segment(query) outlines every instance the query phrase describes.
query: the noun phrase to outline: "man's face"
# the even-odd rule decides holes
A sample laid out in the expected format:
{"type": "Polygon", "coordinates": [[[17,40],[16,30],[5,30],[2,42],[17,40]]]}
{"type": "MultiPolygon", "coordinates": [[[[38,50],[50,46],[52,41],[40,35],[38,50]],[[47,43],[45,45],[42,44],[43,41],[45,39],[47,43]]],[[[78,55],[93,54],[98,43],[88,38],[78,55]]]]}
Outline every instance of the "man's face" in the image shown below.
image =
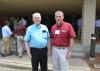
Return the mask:
{"type": "Polygon", "coordinates": [[[41,22],[41,18],[39,17],[35,17],[34,19],[33,17],[33,22],[36,24],[40,24],[41,22]]]}
{"type": "Polygon", "coordinates": [[[55,19],[57,24],[62,24],[63,22],[64,16],[61,14],[59,13],[55,15],[55,19]]]}

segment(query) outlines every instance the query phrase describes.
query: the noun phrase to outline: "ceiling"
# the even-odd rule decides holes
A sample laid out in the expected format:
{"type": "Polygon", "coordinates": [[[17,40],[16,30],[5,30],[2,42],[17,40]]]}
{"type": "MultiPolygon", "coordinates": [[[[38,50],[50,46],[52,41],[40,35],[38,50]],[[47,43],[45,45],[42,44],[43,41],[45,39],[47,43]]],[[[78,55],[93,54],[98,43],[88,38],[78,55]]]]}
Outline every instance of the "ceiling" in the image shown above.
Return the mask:
{"type": "MultiPolygon", "coordinates": [[[[84,0],[0,0],[0,16],[26,16],[30,15],[35,12],[39,12],[44,15],[50,15],[55,14],[53,13],[57,10],[61,10],[67,15],[73,15],[73,14],[77,15],[81,15],[82,13],[82,1],[84,0]]],[[[100,13],[100,8],[99,10],[100,6],[100,0],[97,0],[97,13],[100,13]]]]}

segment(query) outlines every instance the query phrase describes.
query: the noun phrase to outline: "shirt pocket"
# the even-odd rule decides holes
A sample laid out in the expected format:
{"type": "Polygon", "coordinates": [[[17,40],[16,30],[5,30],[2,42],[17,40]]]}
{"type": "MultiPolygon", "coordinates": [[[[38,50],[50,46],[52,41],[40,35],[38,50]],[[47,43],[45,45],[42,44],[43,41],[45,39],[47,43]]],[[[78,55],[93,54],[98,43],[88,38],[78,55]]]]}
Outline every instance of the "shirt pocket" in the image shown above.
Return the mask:
{"type": "Polygon", "coordinates": [[[60,37],[62,38],[66,38],[66,32],[61,32],[60,37]]]}
{"type": "Polygon", "coordinates": [[[46,30],[42,30],[42,37],[46,39],[47,39],[47,31],[46,30]]]}

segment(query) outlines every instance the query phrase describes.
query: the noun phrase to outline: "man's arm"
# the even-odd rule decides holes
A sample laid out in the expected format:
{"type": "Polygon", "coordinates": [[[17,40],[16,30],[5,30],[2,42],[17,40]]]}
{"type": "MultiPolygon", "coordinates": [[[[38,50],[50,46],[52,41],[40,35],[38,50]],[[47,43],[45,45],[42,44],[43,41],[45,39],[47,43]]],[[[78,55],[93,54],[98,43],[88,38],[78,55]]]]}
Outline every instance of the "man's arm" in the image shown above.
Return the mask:
{"type": "Polygon", "coordinates": [[[51,56],[52,54],[51,42],[51,39],[49,39],[48,44],[47,48],[48,46],[48,55],[51,56]]]}
{"type": "Polygon", "coordinates": [[[70,40],[69,48],[68,46],[67,58],[70,58],[72,55],[72,48],[74,43],[74,39],[72,37],[70,40]]]}
{"type": "Polygon", "coordinates": [[[31,54],[30,50],[29,43],[25,41],[25,45],[27,52],[27,53],[30,59],[32,57],[31,54]]]}

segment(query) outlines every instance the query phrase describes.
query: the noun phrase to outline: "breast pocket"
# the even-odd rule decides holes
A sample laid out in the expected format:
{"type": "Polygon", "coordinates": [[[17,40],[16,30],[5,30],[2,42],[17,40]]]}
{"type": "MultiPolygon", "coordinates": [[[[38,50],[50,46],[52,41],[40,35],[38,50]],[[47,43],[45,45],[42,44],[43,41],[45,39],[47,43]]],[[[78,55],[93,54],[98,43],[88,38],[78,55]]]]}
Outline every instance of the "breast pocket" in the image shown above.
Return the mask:
{"type": "Polygon", "coordinates": [[[62,38],[66,38],[66,32],[61,32],[60,37],[62,38]]]}
{"type": "Polygon", "coordinates": [[[47,31],[46,30],[42,30],[42,36],[43,38],[47,38],[47,31]]]}

